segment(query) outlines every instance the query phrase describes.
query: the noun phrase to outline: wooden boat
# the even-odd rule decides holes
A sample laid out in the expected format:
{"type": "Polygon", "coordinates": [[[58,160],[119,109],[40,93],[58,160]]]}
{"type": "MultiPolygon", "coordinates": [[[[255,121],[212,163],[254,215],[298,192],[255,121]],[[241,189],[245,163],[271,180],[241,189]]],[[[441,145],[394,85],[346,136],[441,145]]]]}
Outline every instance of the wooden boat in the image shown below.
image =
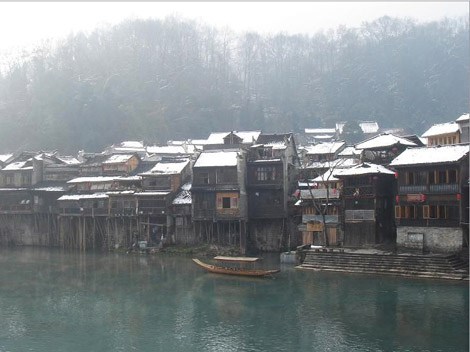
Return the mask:
{"type": "MultiPolygon", "coordinates": [[[[280,272],[280,270],[272,270],[252,269],[240,267],[218,266],[205,263],[198,259],[194,258],[192,260],[198,265],[203,268],[207,271],[213,273],[223,274],[230,275],[249,276],[260,277],[271,275],[280,272]]],[[[254,260],[247,259],[246,257],[215,257],[214,259],[221,261],[240,262],[254,262],[260,258],[253,258],[254,260]]]]}

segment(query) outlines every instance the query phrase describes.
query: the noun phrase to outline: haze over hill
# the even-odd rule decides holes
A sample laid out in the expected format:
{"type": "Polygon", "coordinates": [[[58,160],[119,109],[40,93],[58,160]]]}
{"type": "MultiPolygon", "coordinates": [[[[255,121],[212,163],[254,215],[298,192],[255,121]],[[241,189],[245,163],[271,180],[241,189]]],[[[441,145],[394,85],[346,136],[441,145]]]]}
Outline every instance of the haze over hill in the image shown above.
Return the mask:
{"type": "Polygon", "coordinates": [[[204,138],[212,131],[259,129],[268,132],[298,132],[307,127],[331,127],[336,121],[375,120],[383,127],[402,127],[419,135],[433,123],[451,121],[468,110],[469,84],[469,54],[468,19],[446,20],[427,23],[384,17],[355,28],[340,27],[335,30],[306,35],[244,33],[240,34],[207,26],[199,22],[169,16],[165,19],[129,20],[113,26],[99,28],[89,34],[75,33],[56,45],[45,43],[37,48],[31,56],[11,61],[0,77],[0,148],[5,151],[24,149],[56,149],[73,152],[79,149],[100,150],[105,146],[125,139],[144,140],[150,143],[163,142],[169,139],[204,138]]]}

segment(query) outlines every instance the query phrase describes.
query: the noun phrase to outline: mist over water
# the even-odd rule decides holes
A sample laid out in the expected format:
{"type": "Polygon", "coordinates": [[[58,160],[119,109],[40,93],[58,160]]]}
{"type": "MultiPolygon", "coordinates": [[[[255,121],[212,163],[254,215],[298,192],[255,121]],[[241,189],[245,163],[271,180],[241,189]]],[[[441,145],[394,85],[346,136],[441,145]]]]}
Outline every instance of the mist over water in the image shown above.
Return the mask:
{"type": "MultiPolygon", "coordinates": [[[[0,351],[307,351],[468,351],[469,310],[468,283],[446,281],[299,271],[289,266],[281,266],[281,273],[270,279],[258,279],[221,276],[207,273],[195,265],[189,257],[64,252],[52,249],[21,248],[0,250],[0,351]]],[[[266,255],[262,267],[275,268],[280,266],[277,255],[266,255]]]]}

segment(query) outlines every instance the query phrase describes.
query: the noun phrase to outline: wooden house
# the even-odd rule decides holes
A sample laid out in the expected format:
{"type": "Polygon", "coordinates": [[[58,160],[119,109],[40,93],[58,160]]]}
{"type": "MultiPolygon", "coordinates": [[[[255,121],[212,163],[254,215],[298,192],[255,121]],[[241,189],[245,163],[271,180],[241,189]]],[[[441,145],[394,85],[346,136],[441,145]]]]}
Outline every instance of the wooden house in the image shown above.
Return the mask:
{"type": "Polygon", "coordinates": [[[0,214],[31,214],[33,211],[33,197],[31,191],[27,188],[0,188],[0,214]]]}
{"type": "Polygon", "coordinates": [[[186,183],[181,188],[180,192],[178,192],[172,202],[170,212],[173,219],[173,228],[171,232],[172,243],[187,245],[193,245],[197,243],[197,240],[194,234],[194,229],[191,212],[192,204],[191,187],[191,183],[186,183]]]}
{"type": "Polygon", "coordinates": [[[123,142],[109,146],[104,149],[103,154],[108,156],[112,155],[121,154],[133,155],[137,155],[141,158],[144,158],[147,154],[147,150],[144,145],[143,141],[123,141],[123,142]]]}
{"type": "Polygon", "coordinates": [[[392,161],[391,166],[397,170],[398,184],[398,194],[396,198],[395,215],[397,226],[397,246],[404,248],[413,248],[425,251],[448,252],[456,252],[468,246],[468,232],[469,176],[468,167],[469,144],[453,145],[408,149],[392,161]]]}
{"type": "MultiPolygon", "coordinates": [[[[172,202],[174,197],[181,189],[182,184],[190,180],[190,162],[188,158],[164,158],[147,171],[139,174],[142,179],[142,187],[143,191],[137,194],[139,215],[141,224],[145,225],[141,230],[149,237],[154,237],[153,242],[158,242],[162,235],[169,241],[173,242],[174,238],[173,233],[175,229],[175,219],[172,213],[172,202]]],[[[184,218],[184,222],[187,223],[188,219],[184,218]]],[[[181,222],[178,218],[178,224],[181,222]]]]}
{"type": "Polygon", "coordinates": [[[388,165],[392,160],[406,149],[408,148],[417,147],[416,143],[403,137],[397,136],[388,133],[384,133],[373,137],[355,145],[356,150],[363,150],[362,161],[382,165],[388,165]]]}
{"type": "Polygon", "coordinates": [[[306,182],[301,180],[299,183],[299,201],[295,204],[301,208],[302,222],[299,226],[299,229],[302,233],[302,244],[325,245],[336,245],[342,242],[341,220],[340,215],[342,210],[341,191],[342,186],[339,178],[333,176],[334,169],[330,169],[322,175],[306,182]],[[327,237],[327,243],[325,243],[323,236],[324,232],[327,237]]]}
{"type": "Polygon", "coordinates": [[[112,176],[123,175],[131,175],[136,168],[139,166],[140,158],[137,154],[115,154],[110,156],[102,162],[102,174],[105,176],[114,175],[112,176]]]}
{"type": "Polygon", "coordinates": [[[179,158],[177,159],[164,159],[155,164],[153,168],[146,172],[138,174],[142,177],[142,188],[145,190],[165,190],[173,192],[178,191],[182,184],[190,180],[191,175],[190,162],[188,158],[179,158]]]}
{"type": "Polygon", "coordinates": [[[342,181],[342,212],[341,216],[343,220],[343,245],[349,247],[366,247],[378,245],[395,243],[395,239],[396,233],[393,218],[393,198],[395,194],[395,181],[394,172],[382,166],[368,163],[363,163],[349,169],[338,170],[332,174],[342,181]]]}
{"type": "Polygon", "coordinates": [[[457,144],[461,142],[460,135],[460,131],[459,124],[455,121],[446,123],[436,124],[423,133],[422,137],[427,139],[427,144],[428,146],[457,144]]]}
{"type": "Polygon", "coordinates": [[[304,131],[305,138],[304,139],[307,143],[311,143],[330,142],[335,140],[336,138],[336,132],[335,128],[305,128],[304,131]]]}
{"type": "Polygon", "coordinates": [[[293,134],[260,134],[255,145],[249,148],[247,159],[247,182],[249,230],[249,245],[258,250],[275,251],[288,246],[289,238],[291,235],[291,245],[296,246],[296,227],[289,221],[293,205],[291,196],[296,189],[297,171],[300,165],[293,134]]]}
{"type": "Polygon", "coordinates": [[[166,238],[168,235],[168,230],[171,224],[170,215],[170,211],[173,197],[173,193],[169,191],[145,191],[143,192],[136,192],[135,196],[137,200],[137,208],[139,219],[139,234],[141,239],[144,239],[152,243],[158,243],[162,236],[166,238]]]}
{"type": "Polygon", "coordinates": [[[80,151],[77,159],[81,162],[79,166],[79,177],[88,177],[103,176],[103,172],[102,163],[110,157],[106,155],[101,153],[87,153],[80,151]]]}
{"type": "Polygon", "coordinates": [[[232,131],[230,132],[217,132],[211,133],[205,142],[203,146],[204,150],[210,149],[233,148],[237,148],[248,147],[251,145],[255,144],[258,138],[262,131],[232,131]]]}
{"type": "Polygon", "coordinates": [[[229,149],[227,150],[208,150],[201,153],[193,166],[191,195],[193,203],[192,213],[196,234],[203,242],[239,245],[242,250],[246,249],[247,200],[245,179],[246,171],[246,152],[242,149],[229,149]]]}
{"type": "Polygon", "coordinates": [[[345,148],[346,144],[344,141],[335,141],[333,142],[326,142],[304,147],[304,153],[305,157],[304,159],[311,163],[316,162],[326,162],[331,161],[337,159],[339,153],[345,148]]]}

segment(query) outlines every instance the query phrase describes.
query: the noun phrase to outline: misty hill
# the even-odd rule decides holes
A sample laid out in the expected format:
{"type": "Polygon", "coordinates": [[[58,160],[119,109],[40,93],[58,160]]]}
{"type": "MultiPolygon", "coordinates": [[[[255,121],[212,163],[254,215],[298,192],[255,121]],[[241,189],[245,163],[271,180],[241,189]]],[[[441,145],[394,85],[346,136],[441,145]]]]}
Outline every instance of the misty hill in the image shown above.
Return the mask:
{"type": "Polygon", "coordinates": [[[217,30],[195,22],[171,18],[163,20],[131,20],[112,27],[98,29],[88,35],[79,32],[56,44],[39,46],[32,55],[11,62],[0,77],[0,150],[11,151],[22,149],[99,150],[117,140],[144,140],[148,143],[163,142],[169,139],[206,138],[213,131],[242,130],[261,130],[265,132],[297,132],[306,128],[334,126],[337,121],[374,120],[383,128],[405,127],[412,133],[420,134],[434,123],[452,120],[468,110],[469,41],[467,20],[444,21],[420,24],[411,21],[384,17],[355,29],[341,27],[336,30],[311,36],[278,34],[265,36],[255,33],[236,35],[228,30],[217,30]]]}

